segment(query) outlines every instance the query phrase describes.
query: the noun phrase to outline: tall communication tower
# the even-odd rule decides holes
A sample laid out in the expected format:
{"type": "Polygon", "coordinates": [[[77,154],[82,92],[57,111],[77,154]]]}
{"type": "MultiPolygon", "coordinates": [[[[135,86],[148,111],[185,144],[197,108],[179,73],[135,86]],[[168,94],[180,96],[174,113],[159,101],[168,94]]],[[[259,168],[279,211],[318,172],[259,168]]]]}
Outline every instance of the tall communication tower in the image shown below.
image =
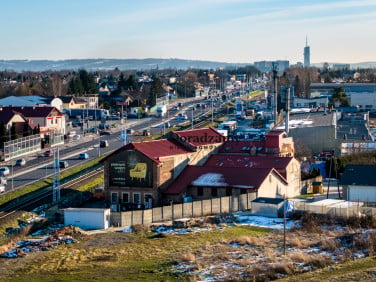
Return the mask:
{"type": "Polygon", "coordinates": [[[54,166],[53,185],[53,203],[59,202],[60,200],[60,174],[59,155],[59,149],[58,145],[54,151],[53,149],[54,155],[54,166]]]}
{"type": "Polygon", "coordinates": [[[309,67],[310,65],[310,48],[308,45],[307,35],[306,37],[306,46],[304,48],[304,67],[309,67]]]}

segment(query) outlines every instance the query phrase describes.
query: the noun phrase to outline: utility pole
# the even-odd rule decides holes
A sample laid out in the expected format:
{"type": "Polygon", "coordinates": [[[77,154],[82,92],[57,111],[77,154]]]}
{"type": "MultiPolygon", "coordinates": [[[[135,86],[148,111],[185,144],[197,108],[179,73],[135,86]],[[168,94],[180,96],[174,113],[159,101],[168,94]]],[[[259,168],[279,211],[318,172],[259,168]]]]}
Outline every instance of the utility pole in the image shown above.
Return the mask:
{"type": "Polygon", "coordinates": [[[56,203],[60,201],[60,175],[59,156],[59,147],[58,145],[54,151],[54,168],[53,187],[53,203],[56,203]]]}
{"type": "Polygon", "coordinates": [[[278,67],[276,62],[273,62],[272,65],[273,78],[274,92],[274,127],[277,127],[278,123],[278,119],[277,117],[278,113],[277,106],[278,99],[277,98],[277,75],[278,67]]]}

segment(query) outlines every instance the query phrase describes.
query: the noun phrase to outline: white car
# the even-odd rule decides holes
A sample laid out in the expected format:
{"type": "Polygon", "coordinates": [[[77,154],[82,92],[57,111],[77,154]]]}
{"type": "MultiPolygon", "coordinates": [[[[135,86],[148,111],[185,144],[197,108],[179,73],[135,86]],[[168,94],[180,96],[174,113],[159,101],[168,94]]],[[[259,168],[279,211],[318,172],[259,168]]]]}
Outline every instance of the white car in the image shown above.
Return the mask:
{"type": "Polygon", "coordinates": [[[6,186],[7,184],[7,179],[3,178],[5,177],[0,177],[0,185],[2,185],[6,186]]]}
{"type": "Polygon", "coordinates": [[[5,186],[1,184],[0,185],[0,193],[4,193],[5,191],[5,186]]]}
{"type": "Polygon", "coordinates": [[[74,141],[75,141],[79,140],[81,136],[78,134],[77,134],[73,136],[72,139],[74,141]]]}
{"type": "Polygon", "coordinates": [[[8,167],[1,167],[0,170],[0,176],[5,176],[10,174],[10,171],[8,167]]]}

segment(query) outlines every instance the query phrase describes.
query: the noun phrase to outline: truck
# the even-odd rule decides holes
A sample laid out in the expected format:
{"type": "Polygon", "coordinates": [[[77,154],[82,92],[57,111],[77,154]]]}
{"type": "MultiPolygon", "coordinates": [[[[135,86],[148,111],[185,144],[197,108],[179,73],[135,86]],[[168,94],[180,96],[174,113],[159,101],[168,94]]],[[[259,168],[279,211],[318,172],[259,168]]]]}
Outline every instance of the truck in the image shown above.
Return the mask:
{"type": "Polygon", "coordinates": [[[160,105],[162,106],[157,106],[156,110],[157,116],[158,117],[164,117],[166,115],[167,111],[167,105],[160,105]]]}
{"type": "Polygon", "coordinates": [[[236,109],[235,116],[238,119],[244,119],[245,117],[245,112],[243,102],[241,99],[236,99],[235,106],[235,111],[236,109]]]}
{"type": "Polygon", "coordinates": [[[63,113],[67,115],[70,118],[75,118],[79,117],[82,119],[99,120],[107,119],[110,115],[108,110],[104,109],[63,109],[63,113]]]}

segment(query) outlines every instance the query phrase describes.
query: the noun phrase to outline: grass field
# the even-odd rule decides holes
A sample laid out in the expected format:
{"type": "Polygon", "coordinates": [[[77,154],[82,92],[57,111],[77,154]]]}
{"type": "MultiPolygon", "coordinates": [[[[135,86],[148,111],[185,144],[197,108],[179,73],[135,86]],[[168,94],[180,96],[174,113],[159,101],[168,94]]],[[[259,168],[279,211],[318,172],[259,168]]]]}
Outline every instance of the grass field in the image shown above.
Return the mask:
{"type": "Polygon", "coordinates": [[[67,245],[60,245],[56,249],[44,252],[30,253],[26,257],[14,259],[0,259],[0,281],[11,279],[15,281],[131,281],[189,281],[188,276],[173,274],[170,267],[182,253],[193,252],[205,246],[228,240],[233,240],[242,236],[260,236],[268,232],[268,230],[254,227],[242,227],[238,226],[207,232],[193,233],[181,235],[171,235],[160,238],[153,237],[152,233],[141,231],[137,234],[116,232],[92,235],[83,239],[79,243],[67,245]]]}

